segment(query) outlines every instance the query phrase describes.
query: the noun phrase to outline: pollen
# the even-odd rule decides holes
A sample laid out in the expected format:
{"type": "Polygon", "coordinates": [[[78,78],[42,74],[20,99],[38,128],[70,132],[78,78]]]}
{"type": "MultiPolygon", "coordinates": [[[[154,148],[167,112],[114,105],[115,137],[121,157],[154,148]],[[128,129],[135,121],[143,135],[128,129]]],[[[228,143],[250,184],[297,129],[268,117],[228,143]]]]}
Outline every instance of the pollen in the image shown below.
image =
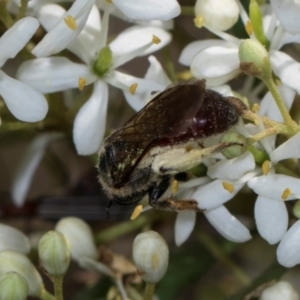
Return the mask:
{"type": "Polygon", "coordinates": [[[248,35],[251,36],[253,33],[253,28],[252,24],[250,20],[248,20],[245,26],[245,29],[248,35]]]}
{"type": "Polygon", "coordinates": [[[179,181],[175,180],[172,182],[171,189],[172,193],[175,194],[178,190],[178,182],[179,181]]]}
{"type": "Polygon", "coordinates": [[[78,87],[79,91],[82,91],[84,88],[86,84],[86,79],[82,77],[79,77],[78,82],[78,87]]]}
{"type": "Polygon", "coordinates": [[[233,193],[234,191],[234,186],[230,183],[226,182],[222,182],[222,184],[223,188],[229,192],[229,193],[233,193]]]}
{"type": "Polygon", "coordinates": [[[281,198],[283,199],[281,200],[286,200],[291,194],[292,193],[291,189],[287,188],[283,191],[281,198]]]}
{"type": "Polygon", "coordinates": [[[133,96],[135,94],[138,84],[137,83],[135,83],[131,85],[130,84],[129,91],[133,96]]]}
{"type": "Polygon", "coordinates": [[[255,113],[260,110],[258,109],[260,108],[258,104],[256,103],[254,103],[251,110],[253,110],[251,111],[255,113]]]}
{"type": "Polygon", "coordinates": [[[194,25],[198,28],[202,28],[204,25],[204,18],[201,16],[197,16],[194,20],[194,25]]]}
{"type": "Polygon", "coordinates": [[[137,205],[134,209],[130,218],[132,220],[134,220],[141,214],[143,207],[142,205],[137,205]]]}
{"type": "Polygon", "coordinates": [[[262,169],[263,175],[267,175],[269,173],[270,169],[270,162],[269,160],[265,160],[262,165],[262,169]]]}
{"type": "Polygon", "coordinates": [[[257,127],[259,124],[259,122],[257,118],[253,120],[254,123],[257,127]]]}
{"type": "Polygon", "coordinates": [[[74,17],[70,15],[67,15],[64,19],[65,24],[72,30],[76,30],[77,29],[77,25],[76,21],[74,17]]]}
{"type": "Polygon", "coordinates": [[[154,35],[153,35],[152,39],[152,43],[155,44],[159,44],[161,41],[162,40],[158,37],[154,35]]]}

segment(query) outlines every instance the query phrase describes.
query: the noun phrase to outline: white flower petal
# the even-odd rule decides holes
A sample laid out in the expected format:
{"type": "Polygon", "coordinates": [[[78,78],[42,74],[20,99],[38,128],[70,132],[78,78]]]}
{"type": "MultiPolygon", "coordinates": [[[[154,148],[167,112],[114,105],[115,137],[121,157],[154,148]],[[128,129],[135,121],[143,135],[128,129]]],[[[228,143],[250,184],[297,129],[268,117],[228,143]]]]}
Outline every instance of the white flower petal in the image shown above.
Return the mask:
{"type": "Polygon", "coordinates": [[[7,106],[10,111],[17,119],[28,122],[34,122],[42,120],[46,116],[48,109],[48,104],[44,96],[39,92],[34,89],[28,85],[18,80],[12,78],[8,76],[0,70],[0,94],[3,98],[7,106]]]}
{"type": "Polygon", "coordinates": [[[71,246],[71,254],[73,259],[79,262],[81,258],[85,257],[93,259],[97,259],[98,255],[96,247],[94,242],[93,235],[91,229],[87,223],[80,219],[75,217],[67,217],[60,220],[56,225],[55,229],[65,235],[69,239],[71,246]]]}
{"type": "Polygon", "coordinates": [[[300,12],[300,8],[299,1],[297,0],[270,0],[270,2],[275,13],[277,17],[284,29],[292,34],[295,34],[300,32],[299,16],[300,12]]]}
{"type": "Polygon", "coordinates": [[[244,154],[236,158],[228,160],[229,159],[224,159],[209,167],[208,170],[207,175],[214,179],[217,178],[230,181],[234,181],[239,179],[243,176],[248,172],[252,171],[255,167],[255,163],[253,155],[249,152],[245,152],[244,154]]]}
{"type": "Polygon", "coordinates": [[[39,23],[37,19],[32,17],[25,17],[17,22],[1,36],[0,41],[0,67],[2,67],[6,60],[10,58],[14,58],[19,51],[24,47],[31,38],[36,31],[39,26],[39,23]]]}
{"type": "Polygon", "coordinates": [[[20,206],[24,203],[27,193],[29,189],[32,178],[38,166],[49,143],[54,140],[63,136],[59,133],[54,133],[50,134],[46,133],[39,136],[33,140],[25,151],[20,164],[16,173],[16,175],[12,184],[12,198],[15,205],[20,206]]]}
{"type": "Polygon", "coordinates": [[[259,298],[259,300],[300,300],[299,295],[297,292],[289,282],[281,281],[278,282],[265,288],[262,292],[259,298]]]}
{"type": "Polygon", "coordinates": [[[279,245],[277,249],[277,258],[279,263],[284,266],[289,268],[294,266],[300,263],[300,238],[299,240],[300,232],[300,220],[298,220],[287,232],[284,236],[279,245]]]}
{"type": "Polygon", "coordinates": [[[212,210],[203,211],[209,222],[213,225],[218,232],[227,239],[231,241],[239,243],[241,242],[245,242],[251,239],[250,231],[238,220],[232,215],[229,212],[223,205],[219,207],[212,210]]]}
{"type": "Polygon", "coordinates": [[[217,179],[205,185],[199,187],[196,191],[192,196],[192,199],[194,199],[198,202],[198,206],[200,209],[207,210],[213,209],[223,204],[233,198],[239,191],[244,185],[245,184],[242,184],[234,186],[234,191],[231,193],[224,188],[222,184],[224,181],[217,179]]]}
{"type": "Polygon", "coordinates": [[[171,80],[168,77],[166,73],[163,69],[160,63],[157,59],[156,57],[151,55],[151,56],[148,57],[148,61],[150,62],[150,65],[144,77],[145,79],[157,82],[158,83],[165,87],[166,87],[171,84],[171,80]]]}
{"type": "Polygon", "coordinates": [[[270,244],[274,244],[278,243],[286,232],[288,227],[288,214],[285,203],[282,201],[278,201],[260,196],[259,195],[256,201],[254,210],[256,223],[259,234],[270,244]]]}
{"type": "Polygon", "coordinates": [[[51,93],[65,90],[71,88],[78,88],[78,81],[80,77],[86,79],[86,83],[87,85],[94,81],[98,78],[90,72],[88,66],[81,64],[74,63],[66,58],[62,57],[53,57],[49,58],[42,58],[25,61],[18,70],[17,74],[17,78],[33,87],[39,91],[43,93],[51,93]]]}
{"type": "Polygon", "coordinates": [[[4,225],[5,224],[0,224],[0,252],[6,250],[10,250],[25,254],[29,253],[29,252],[31,248],[30,242],[27,236],[26,236],[20,231],[10,226],[4,225]]]}
{"type": "Polygon", "coordinates": [[[240,63],[238,55],[238,47],[227,48],[229,47],[214,46],[203,50],[194,57],[191,63],[191,71],[194,76],[198,78],[203,78],[207,80],[206,83],[209,86],[216,86],[221,85],[237,76],[240,72],[239,65],[240,63]]]}
{"type": "Polygon", "coordinates": [[[252,178],[248,182],[248,186],[254,190],[257,194],[267,198],[283,201],[281,200],[291,200],[296,199],[300,197],[300,179],[280,174],[270,174],[252,178]],[[282,198],[283,194],[286,189],[291,189],[291,194],[286,198],[282,198]]]}
{"type": "Polygon", "coordinates": [[[270,51],[270,58],[272,66],[272,68],[274,72],[281,80],[283,84],[297,91],[298,95],[300,93],[300,89],[299,82],[298,78],[300,78],[300,64],[295,60],[287,54],[282,52],[273,50],[274,51],[270,51]]]}
{"type": "Polygon", "coordinates": [[[232,27],[237,21],[239,17],[239,8],[235,0],[213,0],[215,1],[207,0],[197,0],[195,6],[195,13],[196,17],[203,17],[205,26],[207,26],[216,30],[225,31],[232,27]]]}
{"type": "Polygon", "coordinates": [[[116,87],[117,87],[123,90],[125,98],[129,104],[134,110],[138,111],[145,106],[145,105],[150,99],[154,97],[151,93],[157,91],[162,91],[166,88],[159,83],[149,80],[139,78],[126,74],[116,71],[112,71],[107,77],[106,75],[105,81],[116,87]],[[132,84],[137,84],[136,92],[133,94],[129,92],[129,89],[132,84]]]}
{"type": "Polygon", "coordinates": [[[228,97],[229,96],[234,96],[231,88],[229,85],[223,85],[219,86],[211,87],[211,90],[213,90],[219,93],[224,96],[228,97]]]}
{"type": "Polygon", "coordinates": [[[43,38],[31,52],[38,57],[45,57],[59,52],[67,47],[79,34],[83,28],[87,20],[89,14],[92,7],[96,0],[76,0],[72,6],[47,34],[43,38]],[[65,22],[64,17],[71,16],[75,19],[76,23],[76,29],[69,28],[65,22]]]}
{"type": "Polygon", "coordinates": [[[300,150],[299,152],[300,146],[300,132],[295,135],[287,140],[286,142],[282,144],[273,151],[270,154],[271,161],[276,163],[277,162],[284,159],[291,158],[300,158],[300,150]]]}
{"type": "Polygon", "coordinates": [[[101,47],[101,34],[100,36],[101,28],[101,19],[99,9],[94,5],[90,13],[86,23],[84,27],[78,36],[67,48],[79,57],[88,64],[90,64],[92,60],[96,57],[97,52],[101,47]]]}
{"type": "Polygon", "coordinates": [[[187,240],[191,233],[194,228],[196,220],[196,212],[192,211],[184,211],[178,213],[177,216],[175,224],[175,242],[177,246],[179,246],[185,242],[187,240]]]}
{"type": "MultiPolygon", "coordinates": [[[[260,105],[260,109],[259,110],[260,114],[265,116],[275,121],[282,123],[284,122],[284,120],[273,97],[269,91],[264,97],[260,105]]],[[[278,86],[279,91],[284,101],[285,105],[288,110],[290,110],[296,94],[295,90],[283,85],[279,85],[281,86],[278,86]]]]}
{"type": "Polygon", "coordinates": [[[227,48],[234,47],[234,44],[220,39],[209,39],[205,40],[197,41],[192,42],[185,47],[181,53],[179,58],[179,62],[184,65],[186,66],[190,66],[192,61],[196,54],[207,48],[213,47],[216,46],[222,46],[227,48]]]}
{"type": "Polygon", "coordinates": [[[114,4],[129,18],[135,20],[168,20],[174,18],[180,14],[180,6],[176,0],[163,0],[165,1],[157,0],[143,0],[143,2],[138,2],[135,0],[114,0],[114,4]]]}
{"type": "Polygon", "coordinates": [[[94,153],[98,151],[102,142],[105,130],[106,122],[106,118],[108,99],[108,87],[106,83],[102,81],[96,81],[94,85],[94,90],[91,96],[85,104],[81,108],[77,114],[74,122],[73,133],[73,138],[76,149],[78,154],[85,155],[89,155],[94,153]]]}
{"type": "Polygon", "coordinates": [[[169,43],[170,43],[172,37],[170,33],[160,28],[152,27],[132,26],[127,29],[118,35],[116,39],[112,41],[109,45],[111,50],[113,54],[113,63],[112,68],[115,68],[138,56],[144,56],[154,52],[160,49],[169,43]],[[156,44],[152,44],[153,34],[160,39],[160,43],[156,44]]]}

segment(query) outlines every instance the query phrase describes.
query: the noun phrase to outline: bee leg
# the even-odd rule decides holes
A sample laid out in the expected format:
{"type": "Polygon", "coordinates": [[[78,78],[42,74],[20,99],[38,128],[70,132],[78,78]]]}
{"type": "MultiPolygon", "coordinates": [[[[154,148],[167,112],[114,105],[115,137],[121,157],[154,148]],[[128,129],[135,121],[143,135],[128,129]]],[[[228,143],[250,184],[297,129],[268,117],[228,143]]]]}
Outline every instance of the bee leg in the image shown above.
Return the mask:
{"type": "Polygon", "coordinates": [[[189,210],[192,211],[201,212],[204,210],[199,209],[197,205],[199,204],[194,200],[174,200],[169,198],[169,199],[164,200],[160,201],[152,201],[150,198],[150,204],[153,208],[166,211],[173,211],[177,212],[189,210]]]}
{"type": "Polygon", "coordinates": [[[197,202],[194,200],[171,200],[173,199],[160,200],[160,199],[170,186],[171,180],[171,176],[164,176],[158,185],[154,186],[150,189],[149,196],[149,203],[152,207],[160,210],[171,211],[175,211],[177,212],[186,210],[201,211],[197,206],[197,202]]]}

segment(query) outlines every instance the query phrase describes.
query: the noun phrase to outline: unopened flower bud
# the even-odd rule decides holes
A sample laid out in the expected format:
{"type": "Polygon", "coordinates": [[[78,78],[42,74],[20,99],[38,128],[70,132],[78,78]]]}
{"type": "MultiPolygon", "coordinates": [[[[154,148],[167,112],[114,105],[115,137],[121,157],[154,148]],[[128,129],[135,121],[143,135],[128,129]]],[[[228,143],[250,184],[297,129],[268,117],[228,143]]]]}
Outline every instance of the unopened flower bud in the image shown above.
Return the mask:
{"type": "Polygon", "coordinates": [[[3,300],[23,300],[27,299],[29,289],[28,286],[26,279],[21,275],[15,272],[9,272],[1,276],[0,281],[0,299],[3,300]]]}
{"type": "Polygon", "coordinates": [[[8,272],[14,272],[18,273],[26,279],[29,289],[28,295],[32,296],[36,296],[38,297],[42,294],[44,290],[44,286],[40,275],[31,262],[25,255],[12,251],[7,250],[0,252],[0,276],[8,272]]]}
{"type": "Polygon", "coordinates": [[[283,281],[281,281],[269,287],[264,290],[259,298],[259,300],[299,300],[299,295],[290,283],[283,281]]]}
{"type": "Polygon", "coordinates": [[[93,69],[96,74],[101,77],[104,76],[111,66],[112,64],[112,52],[109,46],[105,46],[99,51],[97,60],[95,61],[93,65],[93,69]]]}
{"type": "Polygon", "coordinates": [[[57,231],[50,231],[43,235],[39,242],[38,247],[39,256],[40,262],[44,269],[51,275],[55,276],[60,275],[64,275],[69,267],[71,256],[71,250],[70,243],[66,236],[61,233],[57,231]]]}
{"type": "Polygon", "coordinates": [[[60,232],[64,234],[69,240],[71,245],[71,255],[74,260],[79,261],[82,257],[86,257],[94,259],[97,259],[98,255],[91,230],[87,223],[80,219],[75,217],[67,217],[60,220],[57,224],[55,229],[60,232]]]}
{"type": "Polygon", "coordinates": [[[232,27],[237,21],[239,16],[239,8],[235,0],[226,0],[228,1],[220,0],[213,0],[215,1],[207,0],[197,0],[195,7],[195,12],[196,18],[202,17],[205,25],[216,30],[225,31],[232,27]]]}
{"type": "Polygon", "coordinates": [[[133,259],[135,264],[137,268],[138,273],[142,278],[146,282],[151,283],[155,283],[159,282],[166,272],[168,265],[169,250],[167,245],[164,239],[157,233],[153,231],[148,231],[137,235],[133,243],[133,259]]]}
{"type": "Polygon", "coordinates": [[[270,62],[267,51],[264,46],[255,40],[247,39],[241,43],[239,49],[240,67],[243,72],[250,75],[257,77],[261,79],[268,78],[272,76],[272,71],[270,62]]]}
{"type": "Polygon", "coordinates": [[[236,132],[226,132],[222,137],[220,141],[223,143],[228,144],[233,144],[229,146],[227,146],[222,150],[222,154],[228,159],[231,159],[239,156],[245,152],[246,150],[246,138],[242,135],[236,132]]]}

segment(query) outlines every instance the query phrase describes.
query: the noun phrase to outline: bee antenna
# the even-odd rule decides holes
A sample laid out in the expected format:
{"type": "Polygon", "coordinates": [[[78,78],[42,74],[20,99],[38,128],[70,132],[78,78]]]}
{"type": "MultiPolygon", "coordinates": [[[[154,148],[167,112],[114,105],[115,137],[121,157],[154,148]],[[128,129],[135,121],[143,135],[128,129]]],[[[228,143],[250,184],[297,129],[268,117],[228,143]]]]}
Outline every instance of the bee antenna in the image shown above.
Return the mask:
{"type": "Polygon", "coordinates": [[[107,220],[110,219],[110,208],[112,205],[113,201],[111,199],[106,208],[106,218],[107,220]]]}

